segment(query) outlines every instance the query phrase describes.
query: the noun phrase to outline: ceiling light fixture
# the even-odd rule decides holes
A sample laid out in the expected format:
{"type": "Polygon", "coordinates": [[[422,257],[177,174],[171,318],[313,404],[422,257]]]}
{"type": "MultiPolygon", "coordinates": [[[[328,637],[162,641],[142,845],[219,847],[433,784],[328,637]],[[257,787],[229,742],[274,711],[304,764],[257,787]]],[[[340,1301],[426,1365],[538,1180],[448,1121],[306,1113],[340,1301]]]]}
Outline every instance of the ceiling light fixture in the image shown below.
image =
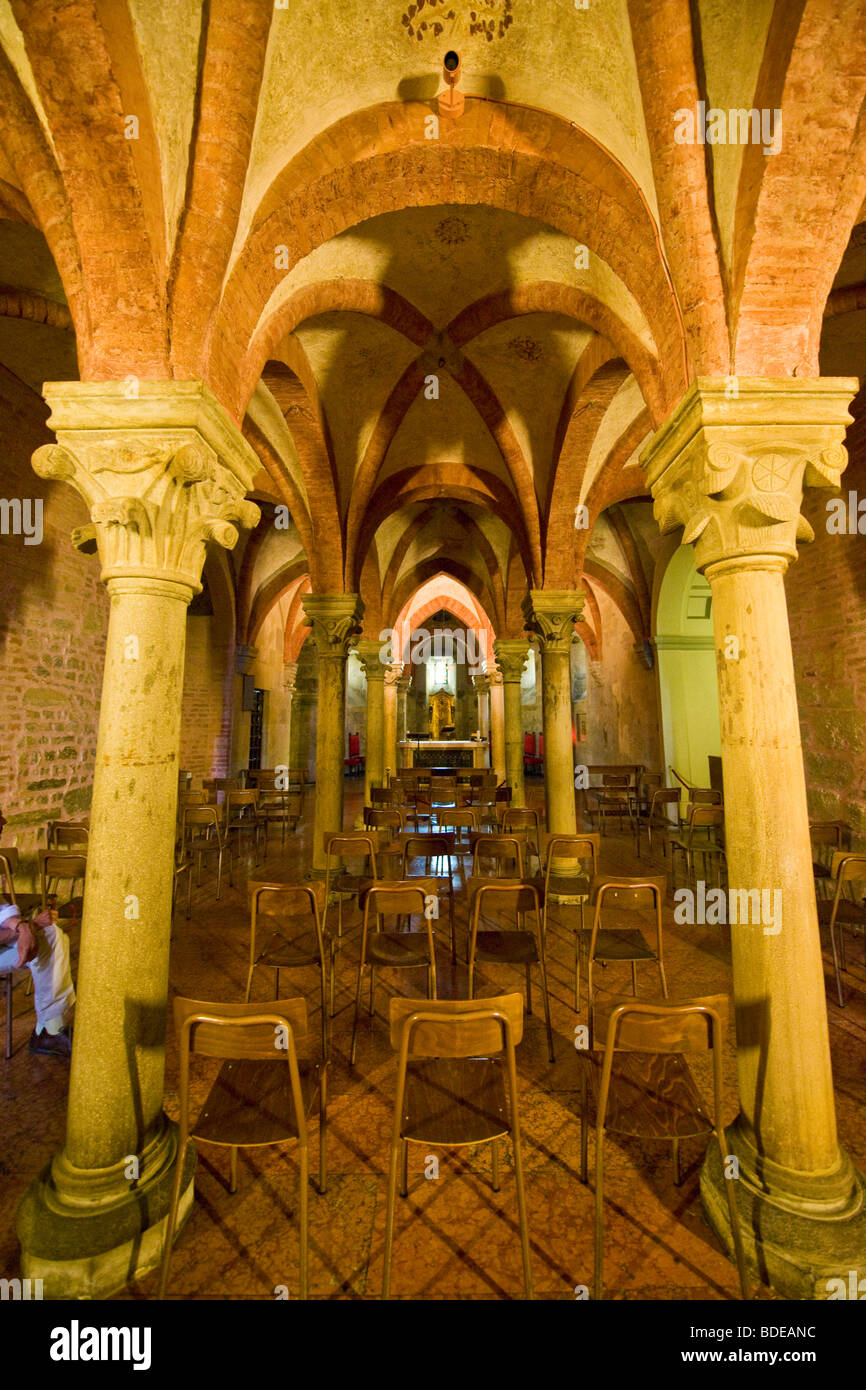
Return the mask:
{"type": "Polygon", "coordinates": [[[449,50],[446,54],[443,61],[443,78],[446,84],[447,90],[438,95],[438,108],[440,117],[449,117],[454,118],[462,115],[465,107],[465,99],[463,93],[456,90],[461,74],[461,61],[460,56],[455,50],[449,50]]]}

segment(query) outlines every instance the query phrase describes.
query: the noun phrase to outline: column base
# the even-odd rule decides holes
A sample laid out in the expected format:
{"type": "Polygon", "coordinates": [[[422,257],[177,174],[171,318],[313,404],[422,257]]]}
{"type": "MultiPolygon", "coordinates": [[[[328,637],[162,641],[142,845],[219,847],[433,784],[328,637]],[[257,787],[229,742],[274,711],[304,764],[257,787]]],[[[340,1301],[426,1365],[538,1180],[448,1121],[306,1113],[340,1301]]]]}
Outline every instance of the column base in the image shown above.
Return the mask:
{"type": "Polygon", "coordinates": [[[727,1152],[739,1160],[739,1178],[726,1180],[717,1144],[709,1145],[699,1180],[704,1216],[730,1256],[734,1258],[726,1185],[732,1182],[746,1259],[751,1274],[784,1297],[803,1301],[851,1296],[837,1290],[855,1288],[866,1273],[866,1180],[845,1152],[840,1150],[839,1166],[831,1172],[812,1177],[785,1169],[761,1157],[736,1122],[727,1129],[727,1152]]]}
{"type": "MultiPolygon", "coordinates": [[[[141,1178],[133,1184],[129,1180],[118,1186],[129,1159],[111,1169],[92,1172],[74,1169],[62,1151],[28,1188],[18,1212],[17,1231],[21,1247],[21,1277],[42,1279],[46,1299],[105,1299],[156,1269],[160,1264],[177,1154],[177,1125],[166,1120],[158,1136],[139,1155],[141,1178]]],[[[191,1213],[194,1198],[195,1144],[190,1140],[184,1159],[184,1174],[177,1225],[178,1234],[191,1213]]]]}

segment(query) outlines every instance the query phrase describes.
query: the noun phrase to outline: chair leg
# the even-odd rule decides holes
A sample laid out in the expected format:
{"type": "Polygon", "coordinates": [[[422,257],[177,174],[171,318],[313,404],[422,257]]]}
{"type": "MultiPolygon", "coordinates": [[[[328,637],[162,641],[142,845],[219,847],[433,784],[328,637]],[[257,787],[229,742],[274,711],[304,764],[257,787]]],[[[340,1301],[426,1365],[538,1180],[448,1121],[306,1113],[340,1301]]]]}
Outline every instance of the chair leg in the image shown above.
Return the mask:
{"type": "Polygon", "coordinates": [[[324,954],[320,961],[321,1007],[321,1028],[322,1056],[323,1062],[327,1061],[328,1051],[327,1006],[326,998],[327,988],[324,954]]]}
{"type": "Polygon", "coordinates": [[[500,1187],[499,1148],[499,1140],[495,1138],[492,1142],[492,1153],[491,1157],[492,1167],[492,1190],[499,1193],[500,1187]]]}
{"type": "Polygon", "coordinates": [[[637,996],[636,962],[632,959],[631,966],[632,982],[633,996],[637,996]]]}
{"type": "Polygon", "coordinates": [[[542,982],[542,989],[549,1054],[549,1059],[552,1064],[555,1060],[550,1014],[548,987],[544,955],[542,951],[539,958],[540,970],[542,982]]]}
{"type": "Polygon", "coordinates": [[[230,1150],[230,1174],[229,1191],[232,1196],[237,1192],[237,1146],[232,1146],[230,1150]]]}
{"type": "Polygon", "coordinates": [[[672,1141],[672,1154],[673,1176],[674,1185],[678,1187],[682,1184],[682,1177],[680,1165],[679,1140],[675,1137],[672,1141]]]}
{"type": "Polygon", "coordinates": [[[359,965],[356,993],[356,998],[351,1047],[350,1054],[350,1066],[355,1066],[357,1027],[361,1004],[362,979],[364,964],[362,960],[359,965]]]}
{"type": "Polygon", "coordinates": [[[531,968],[528,962],[525,967],[526,981],[526,1011],[528,1015],[532,1014],[531,974],[531,968]]]}
{"type": "Polygon", "coordinates": [[[320,1094],[319,1098],[320,1112],[319,1135],[319,1179],[318,1188],[321,1195],[325,1195],[327,1183],[327,1150],[326,1146],[327,1126],[327,1075],[323,1065],[320,1077],[320,1094]]]}
{"type": "MultiPolygon", "coordinates": [[[[249,1003],[251,996],[251,990],[255,967],[254,965],[251,965],[248,974],[248,976],[244,1002],[249,1003]]],[[[279,998],[278,992],[274,998],[279,998]]]]}
{"type": "Polygon", "coordinates": [[[308,1296],[308,1258],[309,1254],[308,1221],[309,1193],[308,1168],[309,1157],[307,1145],[300,1147],[300,1183],[299,1206],[300,1245],[299,1266],[299,1300],[306,1300],[308,1296]]]}
{"type": "Polygon", "coordinates": [[[11,970],[6,976],[5,990],[6,1002],[5,1055],[6,1060],[10,1059],[12,1052],[13,1030],[13,1018],[12,1014],[13,1004],[13,978],[11,970]]]}
{"type": "Polygon", "coordinates": [[[833,956],[838,1001],[840,1009],[845,1006],[842,987],[839,962],[835,937],[835,926],[831,924],[830,933],[831,945],[833,956]]]}
{"type": "Polygon", "coordinates": [[[522,1161],[519,1143],[512,1132],[512,1137],[521,1241],[525,1296],[526,1300],[532,1300],[533,1294],[530,1248],[527,1219],[522,1161]]]}
{"type": "Polygon", "coordinates": [[[375,968],[371,963],[370,968],[370,981],[369,1004],[369,1015],[372,1019],[374,1015],[374,990],[375,986],[374,981],[375,968]]]}
{"type": "Polygon", "coordinates": [[[581,1059],[580,1065],[581,1077],[581,1108],[580,1157],[580,1179],[585,1185],[588,1180],[588,1117],[587,1113],[588,1097],[588,1091],[586,1073],[587,1059],[581,1059]]]}
{"type": "Polygon", "coordinates": [[[400,1195],[404,1198],[408,1197],[408,1141],[404,1139],[401,1144],[401,1176],[400,1195]]]}
{"type": "Polygon", "coordinates": [[[382,1298],[387,1301],[390,1297],[390,1286],[397,1176],[400,1153],[401,1140],[392,1143],[387,1194],[385,1240],[383,1258],[383,1281],[382,1298]]]}
{"type": "Polygon", "coordinates": [[[187,920],[189,920],[191,916],[191,899],[192,877],[192,864],[190,864],[186,871],[187,881],[187,920]]]}
{"type": "Polygon", "coordinates": [[[223,858],[222,849],[218,850],[218,866],[217,889],[216,900],[220,901],[221,892],[222,856],[223,858]]]}
{"type": "Polygon", "coordinates": [[[179,1145],[175,1162],[175,1170],[171,1201],[165,1229],[162,1264],[157,1299],[162,1300],[165,1296],[180,1198],[180,1191],[183,1173],[185,1150],[185,1145],[179,1145]]]}
{"type": "Polygon", "coordinates": [[[596,1128],[596,1166],[594,1228],[594,1299],[601,1300],[603,1293],[603,1149],[604,1139],[603,1130],[596,1128]]]}
{"type": "Polygon", "coordinates": [[[658,960],[658,967],[662,988],[663,998],[668,999],[668,990],[664,968],[663,964],[658,960]]]}

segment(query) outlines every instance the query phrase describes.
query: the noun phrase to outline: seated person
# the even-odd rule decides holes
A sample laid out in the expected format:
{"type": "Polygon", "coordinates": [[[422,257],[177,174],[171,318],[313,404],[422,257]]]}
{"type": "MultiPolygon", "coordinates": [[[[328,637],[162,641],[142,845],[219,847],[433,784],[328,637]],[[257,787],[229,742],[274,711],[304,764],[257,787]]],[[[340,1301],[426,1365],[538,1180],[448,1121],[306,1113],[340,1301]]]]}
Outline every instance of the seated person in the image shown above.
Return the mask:
{"type": "Polygon", "coordinates": [[[66,1021],[76,996],[71,978],[69,938],[56,922],[56,912],[46,909],[34,916],[31,926],[21,914],[15,903],[2,903],[0,907],[0,976],[18,968],[29,967],[33,978],[36,1025],[29,1042],[30,1052],[69,1058],[71,1054],[71,1033],[66,1021]]]}

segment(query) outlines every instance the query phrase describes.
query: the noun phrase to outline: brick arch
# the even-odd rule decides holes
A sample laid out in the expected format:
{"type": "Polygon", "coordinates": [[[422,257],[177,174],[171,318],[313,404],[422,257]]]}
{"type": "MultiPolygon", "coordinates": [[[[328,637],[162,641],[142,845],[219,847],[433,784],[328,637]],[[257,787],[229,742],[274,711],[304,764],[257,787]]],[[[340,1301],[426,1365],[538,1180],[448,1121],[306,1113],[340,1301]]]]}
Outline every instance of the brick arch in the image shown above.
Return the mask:
{"type": "Polygon", "coordinates": [[[862,5],[829,6],[821,0],[806,0],[798,25],[799,2],[770,31],[775,47],[765,57],[753,104],[759,107],[767,102],[783,111],[782,150],[758,164],[755,156],[745,159],[738,194],[735,253],[733,370],[747,376],[819,375],[819,349],[824,307],[866,192],[866,31],[862,5]],[[808,196],[791,199],[791,188],[808,189],[808,196]],[[831,63],[816,61],[816,54],[833,54],[831,63]]]}
{"type": "Polygon", "coordinates": [[[479,576],[467,566],[449,558],[439,556],[422,562],[403,578],[397,586],[394,600],[398,613],[405,607],[411,596],[431,580],[444,577],[456,582],[469,592],[487,615],[490,605],[484,601],[485,586],[479,576]]]}
{"type": "Polygon", "coordinates": [[[309,576],[309,563],[304,556],[283,565],[270,576],[257,590],[250,606],[250,613],[245,640],[246,645],[254,646],[258,635],[272,609],[302,576],[309,576]]]}
{"type": "Polygon", "coordinates": [[[441,125],[439,141],[424,140],[424,120],[431,108],[424,102],[387,102],[347,116],[313,139],[276,177],[263,199],[225,289],[204,374],[229,409],[239,417],[245,405],[236,368],[259,328],[263,312],[284,271],[275,266],[274,246],[286,245],[290,267],[334,235],[384,212],[449,203],[485,204],[541,220],[585,244],[617,273],[643,309],[666,371],[674,371],[677,384],[668,389],[672,401],[679,394],[684,342],[678,308],[660,248],[655,222],[641,190],[623,167],[589,134],[556,115],[486,99],[468,98],[462,119],[441,125]]]}
{"type": "Polygon", "coordinates": [[[287,618],[284,637],[284,663],[297,662],[304,643],[312,630],[305,622],[302,605],[303,597],[313,590],[308,576],[301,580],[293,597],[287,618]]]}
{"type": "Polygon", "coordinates": [[[406,599],[394,623],[394,629],[396,634],[395,653],[403,650],[403,640],[408,626],[410,631],[423,625],[429,617],[442,609],[450,612],[467,627],[474,628],[480,619],[483,623],[487,638],[487,650],[491,661],[495,634],[488,611],[482,601],[468,589],[467,596],[476,605],[474,609],[444,588],[436,589],[430,598],[423,600],[420,607],[413,612],[412,606],[421,594],[441,577],[460,587],[464,587],[453,576],[440,574],[432,577],[406,599]]]}

